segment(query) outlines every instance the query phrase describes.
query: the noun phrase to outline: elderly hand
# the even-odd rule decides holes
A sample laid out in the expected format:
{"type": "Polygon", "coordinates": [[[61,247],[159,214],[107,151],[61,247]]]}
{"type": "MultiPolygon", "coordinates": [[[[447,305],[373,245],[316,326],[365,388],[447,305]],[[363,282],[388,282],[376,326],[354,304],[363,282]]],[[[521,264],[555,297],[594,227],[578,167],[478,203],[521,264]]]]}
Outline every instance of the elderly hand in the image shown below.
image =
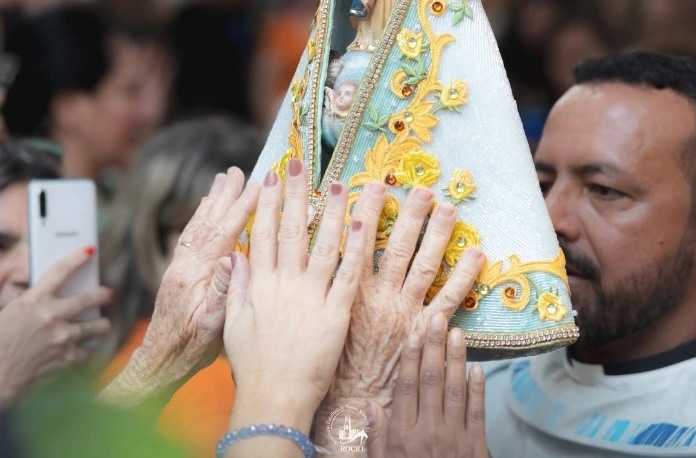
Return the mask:
{"type": "Polygon", "coordinates": [[[94,249],[84,249],[73,253],[49,269],[35,285],[0,311],[0,408],[10,406],[30,383],[43,375],[87,360],[93,352],[93,346],[80,345],[83,341],[104,335],[110,330],[110,323],[105,317],[77,323],[72,321],[84,313],[94,311],[112,301],[113,293],[110,289],[102,287],[69,297],[59,298],[55,296],[70,277],[94,255],[94,249]]]}
{"type": "MultiPolygon", "coordinates": [[[[402,343],[411,330],[423,333],[430,316],[438,312],[451,316],[470,290],[483,262],[483,254],[479,248],[469,247],[459,260],[449,279],[430,304],[424,308],[424,298],[438,271],[456,219],[456,209],[449,203],[440,203],[433,211],[417,254],[413,256],[433,199],[432,190],[418,186],[411,191],[398,218],[381,261],[379,272],[374,274],[371,256],[374,249],[373,243],[368,245],[358,296],[353,307],[349,334],[334,383],[319,411],[319,424],[323,424],[337,406],[348,404],[364,406],[367,399],[374,398],[383,406],[390,406],[402,343]]],[[[353,217],[365,222],[368,235],[373,241],[376,228],[373,223],[381,213],[386,196],[385,185],[373,181],[363,192],[353,213],[353,217]],[[364,199],[369,193],[381,195],[380,201],[364,199]]],[[[324,431],[318,432],[317,440],[321,446],[332,446],[324,431]]]]}
{"type": "Polygon", "coordinates": [[[431,318],[424,343],[418,333],[411,333],[401,355],[400,365],[392,409],[391,420],[387,418],[385,410],[375,402],[369,403],[367,413],[371,428],[368,443],[368,456],[376,458],[418,458],[427,456],[461,458],[486,458],[490,456],[485,436],[484,407],[484,394],[485,384],[482,368],[477,364],[470,370],[468,383],[466,376],[466,346],[460,329],[450,330],[445,352],[445,342],[447,338],[446,317],[438,313],[431,318]]]}
{"type": "Polygon", "coordinates": [[[230,253],[256,205],[259,187],[252,183],[244,189],[244,175],[238,168],[230,168],[226,174],[217,175],[208,196],[203,199],[196,212],[182,233],[179,246],[175,249],[172,261],[165,273],[156,300],[153,316],[142,344],[134,353],[124,370],[100,395],[102,400],[123,405],[134,405],[157,399],[160,403],[167,402],[169,397],[194,374],[214,361],[221,349],[225,312],[225,304],[231,271],[230,253]]]}

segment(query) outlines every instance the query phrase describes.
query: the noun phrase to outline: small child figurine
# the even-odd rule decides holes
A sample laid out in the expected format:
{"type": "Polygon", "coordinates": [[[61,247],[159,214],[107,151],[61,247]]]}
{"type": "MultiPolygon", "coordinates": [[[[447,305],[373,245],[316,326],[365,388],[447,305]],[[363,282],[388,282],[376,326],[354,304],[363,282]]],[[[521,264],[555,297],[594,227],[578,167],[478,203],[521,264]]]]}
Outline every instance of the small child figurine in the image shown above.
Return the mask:
{"type": "Polygon", "coordinates": [[[328,87],[325,88],[325,97],[322,127],[322,136],[327,144],[334,148],[343,127],[343,120],[347,117],[358,90],[359,84],[354,81],[344,81],[335,89],[328,87]]]}

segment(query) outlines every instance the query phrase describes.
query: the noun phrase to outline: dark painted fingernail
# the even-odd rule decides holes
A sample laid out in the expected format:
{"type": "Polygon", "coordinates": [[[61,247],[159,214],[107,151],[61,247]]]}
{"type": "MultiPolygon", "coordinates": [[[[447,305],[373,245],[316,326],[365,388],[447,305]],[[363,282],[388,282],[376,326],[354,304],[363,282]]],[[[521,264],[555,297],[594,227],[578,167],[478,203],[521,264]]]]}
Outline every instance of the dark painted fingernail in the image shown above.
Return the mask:
{"type": "Polygon", "coordinates": [[[362,222],[360,221],[353,221],[351,225],[351,231],[353,232],[357,232],[361,230],[362,226],[362,222]]]}
{"type": "Polygon", "coordinates": [[[92,246],[88,246],[84,248],[84,252],[90,257],[94,255],[96,251],[96,247],[92,246]]]}
{"type": "Polygon", "coordinates": [[[330,187],[330,191],[331,195],[336,196],[340,195],[341,194],[343,189],[343,185],[340,183],[332,183],[330,187]]]}
{"type": "Polygon", "coordinates": [[[437,211],[439,215],[446,217],[452,216],[455,213],[456,209],[453,205],[445,203],[438,205],[438,209],[437,211]]]}
{"type": "Polygon", "coordinates": [[[278,182],[278,175],[273,171],[269,171],[266,176],[264,182],[264,186],[267,187],[271,187],[275,186],[278,182]]]}
{"type": "Polygon", "coordinates": [[[302,162],[298,159],[294,158],[289,161],[288,168],[288,172],[290,176],[294,177],[298,176],[301,172],[302,168],[302,162]]]}

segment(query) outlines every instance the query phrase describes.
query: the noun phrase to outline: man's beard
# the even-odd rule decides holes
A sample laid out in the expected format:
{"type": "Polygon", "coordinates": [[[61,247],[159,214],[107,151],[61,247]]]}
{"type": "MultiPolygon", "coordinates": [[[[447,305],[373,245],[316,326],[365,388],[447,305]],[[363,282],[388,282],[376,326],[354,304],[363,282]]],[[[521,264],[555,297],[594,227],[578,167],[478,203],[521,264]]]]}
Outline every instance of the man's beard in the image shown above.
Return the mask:
{"type": "Polygon", "coordinates": [[[592,290],[581,299],[573,297],[573,303],[578,312],[576,322],[580,330],[580,336],[573,348],[574,352],[597,349],[647,328],[678,307],[686,292],[689,277],[694,266],[692,248],[694,243],[688,229],[676,250],[667,253],[654,263],[643,266],[624,278],[611,288],[602,288],[600,269],[587,257],[574,254],[568,247],[564,240],[559,241],[566,257],[566,266],[582,275],[592,286],[592,290]]]}

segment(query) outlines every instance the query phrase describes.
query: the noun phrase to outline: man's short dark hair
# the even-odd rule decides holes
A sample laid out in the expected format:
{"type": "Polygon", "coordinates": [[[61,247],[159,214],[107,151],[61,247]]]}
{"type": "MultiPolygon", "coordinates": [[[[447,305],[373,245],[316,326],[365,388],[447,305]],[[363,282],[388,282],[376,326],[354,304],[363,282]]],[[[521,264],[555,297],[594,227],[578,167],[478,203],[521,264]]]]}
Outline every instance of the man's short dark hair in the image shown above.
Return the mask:
{"type": "Polygon", "coordinates": [[[574,68],[574,78],[576,84],[619,82],[637,86],[643,86],[661,90],[669,89],[689,99],[692,103],[696,104],[696,60],[691,58],[643,51],[616,55],[605,58],[587,60],[574,68]]]}
{"type": "Polygon", "coordinates": [[[28,181],[34,179],[48,179],[60,177],[60,170],[61,158],[52,146],[36,140],[5,139],[0,142],[0,193],[14,183],[28,181]]]}

